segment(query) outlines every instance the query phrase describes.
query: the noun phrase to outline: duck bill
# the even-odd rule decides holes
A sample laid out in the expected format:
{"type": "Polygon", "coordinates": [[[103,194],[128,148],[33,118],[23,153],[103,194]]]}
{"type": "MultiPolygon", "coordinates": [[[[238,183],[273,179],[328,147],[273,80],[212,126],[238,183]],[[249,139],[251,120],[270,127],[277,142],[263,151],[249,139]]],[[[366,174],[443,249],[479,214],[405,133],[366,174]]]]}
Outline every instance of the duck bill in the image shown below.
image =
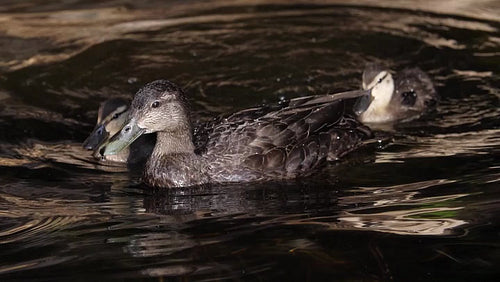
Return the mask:
{"type": "Polygon", "coordinates": [[[83,143],[83,147],[88,150],[94,150],[97,148],[101,147],[102,143],[108,138],[109,134],[106,130],[104,125],[97,125],[92,132],[88,137],[83,143]]]}
{"type": "Polygon", "coordinates": [[[372,96],[370,95],[364,95],[366,96],[362,96],[357,99],[353,107],[353,110],[356,115],[360,115],[367,110],[370,105],[372,101],[372,96]]]}
{"type": "Polygon", "coordinates": [[[122,130],[112,137],[109,141],[104,150],[103,154],[104,156],[109,155],[113,155],[117,154],[132,143],[143,134],[144,134],[146,130],[139,127],[134,119],[133,119],[123,127],[122,130]]]}

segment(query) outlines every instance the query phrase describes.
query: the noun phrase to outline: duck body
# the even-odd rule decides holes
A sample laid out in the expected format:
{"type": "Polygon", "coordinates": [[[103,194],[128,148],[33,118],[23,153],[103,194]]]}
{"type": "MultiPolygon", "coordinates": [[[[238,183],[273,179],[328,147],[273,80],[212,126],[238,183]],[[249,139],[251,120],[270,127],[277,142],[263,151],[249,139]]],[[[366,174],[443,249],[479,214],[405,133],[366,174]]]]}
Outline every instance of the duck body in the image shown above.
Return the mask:
{"type": "Polygon", "coordinates": [[[433,107],[439,99],[437,93],[429,76],[419,68],[410,68],[404,69],[396,74],[391,73],[391,71],[376,64],[369,64],[363,72],[363,89],[372,89],[372,99],[361,98],[355,107],[360,121],[364,123],[384,123],[400,121],[408,121],[419,117],[433,107]]]}
{"type": "MultiPolygon", "coordinates": [[[[264,181],[294,178],[311,174],[328,160],[336,160],[361,145],[371,134],[370,130],[352,118],[344,114],[344,99],[335,98],[334,95],[316,96],[294,99],[278,107],[262,107],[245,110],[216,120],[204,126],[203,137],[198,136],[197,140],[204,140],[195,146],[183,91],[173,83],[165,80],[159,80],[148,84],[138,91],[133,101],[129,121],[119,133],[112,138],[105,151],[105,155],[115,153],[141,135],[147,133],[158,132],[156,145],[145,167],[143,181],[150,186],[161,187],[179,187],[213,183],[264,181]]],[[[358,91],[351,95],[355,97],[367,95],[368,91],[358,91]]]]}

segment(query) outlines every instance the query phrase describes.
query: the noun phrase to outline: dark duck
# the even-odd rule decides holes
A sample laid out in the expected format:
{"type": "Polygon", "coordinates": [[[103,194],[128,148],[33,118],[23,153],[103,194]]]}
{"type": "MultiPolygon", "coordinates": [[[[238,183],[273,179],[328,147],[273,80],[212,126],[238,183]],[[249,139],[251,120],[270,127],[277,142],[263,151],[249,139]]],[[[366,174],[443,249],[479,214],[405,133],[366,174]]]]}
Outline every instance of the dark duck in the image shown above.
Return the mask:
{"type": "Polygon", "coordinates": [[[362,85],[363,89],[371,89],[371,96],[366,96],[359,98],[354,108],[359,120],[364,123],[387,123],[401,121],[408,121],[419,117],[433,107],[438,100],[438,95],[429,76],[418,67],[408,68],[394,74],[388,69],[376,64],[369,64],[365,69],[362,76],[362,85]]]}
{"type": "Polygon", "coordinates": [[[308,175],[314,172],[328,160],[336,160],[363,144],[372,134],[369,129],[344,113],[344,100],[370,94],[362,90],[333,95],[313,96],[294,99],[278,107],[264,107],[247,109],[223,118],[219,118],[204,126],[203,131],[193,138],[186,97],[182,89],[168,80],[157,80],[146,85],[137,92],[133,100],[127,122],[121,131],[112,138],[103,151],[106,156],[118,153],[144,134],[157,133],[157,140],[153,151],[145,166],[142,179],[149,186],[172,188],[212,183],[263,181],[290,179],[308,175]]]}

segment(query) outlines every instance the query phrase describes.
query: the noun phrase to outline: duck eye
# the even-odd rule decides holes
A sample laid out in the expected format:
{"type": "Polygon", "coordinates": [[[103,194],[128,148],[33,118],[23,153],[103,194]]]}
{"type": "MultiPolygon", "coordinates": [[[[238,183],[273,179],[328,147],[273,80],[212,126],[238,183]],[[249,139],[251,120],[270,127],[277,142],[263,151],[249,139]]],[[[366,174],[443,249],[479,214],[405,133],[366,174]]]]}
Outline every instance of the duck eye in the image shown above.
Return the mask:
{"type": "Polygon", "coordinates": [[[119,115],[116,113],[112,116],[112,119],[117,119],[119,115]]]}
{"type": "Polygon", "coordinates": [[[156,108],[159,107],[160,103],[158,101],[154,101],[156,102],[153,102],[151,106],[152,108],[156,108]]]}
{"type": "Polygon", "coordinates": [[[378,83],[381,83],[383,79],[384,78],[379,78],[378,81],[378,83]]]}

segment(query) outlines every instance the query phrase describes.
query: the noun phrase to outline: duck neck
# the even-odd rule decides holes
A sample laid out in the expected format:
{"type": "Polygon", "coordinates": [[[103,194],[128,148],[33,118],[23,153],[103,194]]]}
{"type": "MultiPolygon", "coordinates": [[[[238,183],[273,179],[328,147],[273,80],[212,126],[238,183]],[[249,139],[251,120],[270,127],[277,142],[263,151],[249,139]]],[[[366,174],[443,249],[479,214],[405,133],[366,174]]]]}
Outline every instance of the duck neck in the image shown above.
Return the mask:
{"type": "Polygon", "coordinates": [[[155,147],[153,151],[152,155],[157,156],[163,156],[171,154],[194,154],[194,145],[192,139],[191,131],[187,130],[180,130],[175,132],[167,131],[157,132],[157,139],[155,147]]]}
{"type": "Polygon", "coordinates": [[[156,145],[151,156],[146,164],[146,167],[143,174],[143,181],[150,186],[170,188],[171,187],[180,187],[198,185],[209,182],[209,177],[207,173],[207,169],[205,161],[194,153],[194,146],[190,132],[189,130],[182,133],[162,132],[158,132],[156,145]]]}

